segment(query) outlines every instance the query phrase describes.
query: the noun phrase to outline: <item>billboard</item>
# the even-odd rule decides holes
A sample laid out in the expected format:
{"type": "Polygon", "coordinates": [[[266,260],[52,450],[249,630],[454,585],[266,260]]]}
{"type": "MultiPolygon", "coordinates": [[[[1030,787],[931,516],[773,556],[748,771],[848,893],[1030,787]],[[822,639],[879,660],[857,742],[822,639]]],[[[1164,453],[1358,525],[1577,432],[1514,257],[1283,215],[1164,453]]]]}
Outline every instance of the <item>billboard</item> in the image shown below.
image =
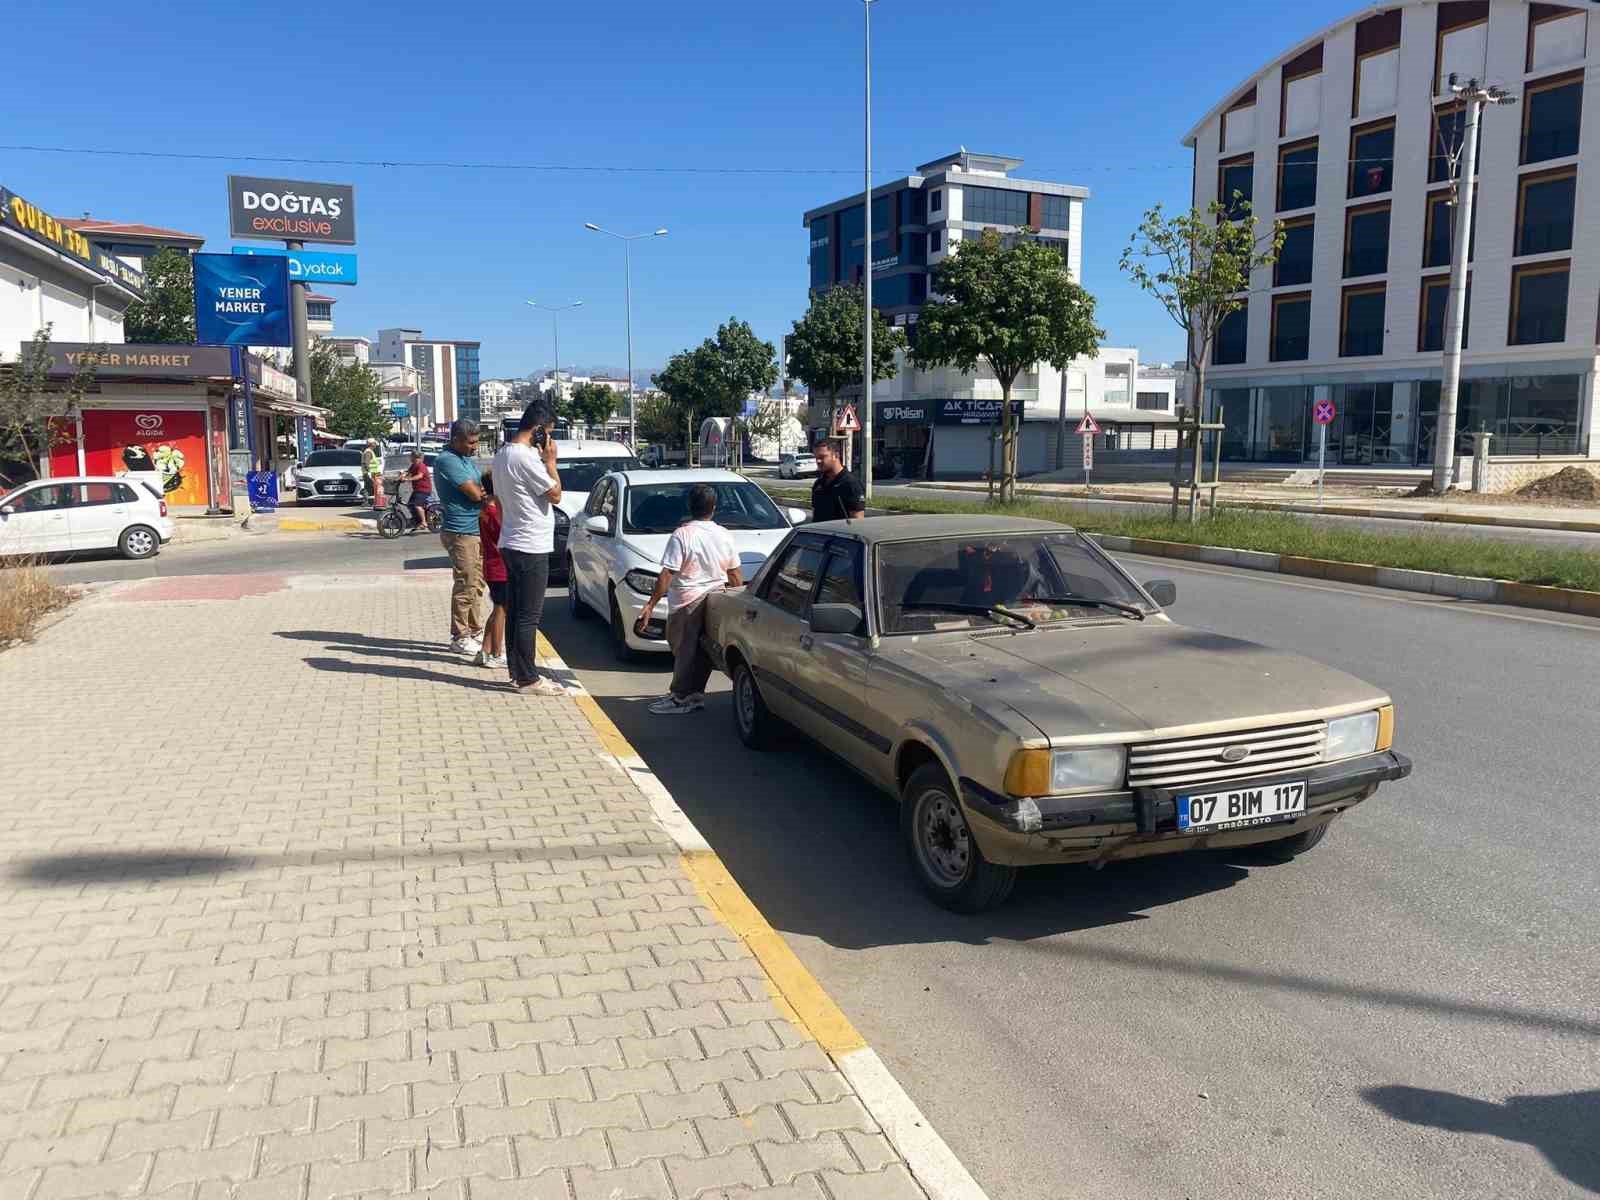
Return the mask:
{"type": "Polygon", "coordinates": [[[354,192],[352,185],[229,175],[228,180],[230,233],[233,237],[275,240],[299,240],[348,245],[356,243],[354,192]]]}
{"type": "Polygon", "coordinates": [[[229,346],[266,346],[287,347],[293,344],[289,299],[288,261],[284,258],[240,255],[198,254],[192,255],[197,336],[199,344],[229,346]]]}
{"type": "Polygon", "coordinates": [[[71,376],[83,364],[93,365],[97,378],[173,378],[186,379],[231,377],[236,374],[233,352],[225,347],[179,344],[152,344],[130,343],[102,345],[53,341],[49,346],[50,359],[49,377],[71,376]]]}
{"type": "Polygon", "coordinates": [[[357,256],[351,253],[299,250],[271,247],[234,246],[231,251],[236,255],[287,257],[289,265],[290,282],[300,281],[312,284],[356,285],[357,281],[357,256]]]}

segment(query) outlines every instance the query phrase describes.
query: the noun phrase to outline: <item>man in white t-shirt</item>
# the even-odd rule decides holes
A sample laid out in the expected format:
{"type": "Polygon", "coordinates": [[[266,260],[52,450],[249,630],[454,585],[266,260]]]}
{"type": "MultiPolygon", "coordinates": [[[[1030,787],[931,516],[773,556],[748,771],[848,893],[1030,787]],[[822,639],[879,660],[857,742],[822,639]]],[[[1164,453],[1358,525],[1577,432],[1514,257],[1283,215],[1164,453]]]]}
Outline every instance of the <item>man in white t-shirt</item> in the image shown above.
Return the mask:
{"type": "Polygon", "coordinates": [[[548,579],[549,557],[554,548],[555,506],[562,496],[555,443],[550,434],[555,421],[549,400],[541,397],[525,408],[516,434],[497,452],[492,465],[493,488],[501,509],[502,525],[497,544],[506,568],[507,654],[511,682],[520,693],[550,696],[565,695],[565,690],[554,679],[538,674],[535,650],[548,579]]]}
{"type": "Polygon", "coordinates": [[[665,595],[670,603],[666,634],[674,655],[674,669],[669,694],[651,705],[650,712],[659,715],[681,715],[704,708],[704,690],[714,665],[700,644],[705,622],[705,598],[712,593],[744,584],[731,533],[712,520],[716,506],[716,491],[705,483],[691,487],[688,498],[691,519],[674,530],[663,555],[663,565],[653,592],[636,622],[635,632],[642,636],[656,605],[665,595]]]}

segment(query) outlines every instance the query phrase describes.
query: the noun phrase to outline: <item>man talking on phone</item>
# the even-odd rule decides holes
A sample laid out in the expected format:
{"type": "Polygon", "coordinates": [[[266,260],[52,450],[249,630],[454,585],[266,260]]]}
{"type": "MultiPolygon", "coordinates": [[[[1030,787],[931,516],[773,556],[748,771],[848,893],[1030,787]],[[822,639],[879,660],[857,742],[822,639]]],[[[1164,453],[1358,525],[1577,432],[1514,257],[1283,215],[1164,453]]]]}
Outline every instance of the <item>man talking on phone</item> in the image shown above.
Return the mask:
{"type": "Polygon", "coordinates": [[[539,397],[527,406],[511,439],[496,453],[492,469],[496,495],[503,513],[498,545],[507,571],[507,655],[511,682],[520,694],[561,697],[566,692],[552,677],[540,675],[536,662],[536,641],[548,582],[549,558],[554,548],[555,506],[562,496],[556,444],[551,434],[556,419],[549,398],[539,397]]]}

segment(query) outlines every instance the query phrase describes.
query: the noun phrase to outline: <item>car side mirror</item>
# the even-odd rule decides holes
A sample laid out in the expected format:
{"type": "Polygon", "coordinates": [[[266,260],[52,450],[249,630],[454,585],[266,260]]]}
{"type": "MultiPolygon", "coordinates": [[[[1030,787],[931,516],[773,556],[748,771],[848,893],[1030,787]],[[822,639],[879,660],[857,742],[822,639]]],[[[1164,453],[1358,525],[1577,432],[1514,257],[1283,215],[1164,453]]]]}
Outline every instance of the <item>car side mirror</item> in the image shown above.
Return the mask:
{"type": "Polygon", "coordinates": [[[1175,583],[1171,580],[1160,579],[1143,582],[1144,589],[1157,604],[1164,608],[1171,607],[1176,603],[1177,592],[1175,583]]]}
{"type": "Polygon", "coordinates": [[[588,533],[603,536],[610,534],[610,524],[608,518],[598,515],[588,516],[585,522],[585,528],[588,533]]]}
{"type": "Polygon", "coordinates": [[[16,506],[8,504],[0,508],[0,515],[9,517],[16,513],[16,506]]]}
{"type": "Polygon", "coordinates": [[[812,633],[854,635],[859,632],[863,618],[862,610],[855,605],[842,603],[826,603],[813,605],[810,618],[810,629],[812,633]]]}
{"type": "Polygon", "coordinates": [[[796,525],[805,523],[810,519],[810,515],[808,511],[802,508],[796,507],[789,507],[784,510],[787,517],[792,525],[796,525]]]}

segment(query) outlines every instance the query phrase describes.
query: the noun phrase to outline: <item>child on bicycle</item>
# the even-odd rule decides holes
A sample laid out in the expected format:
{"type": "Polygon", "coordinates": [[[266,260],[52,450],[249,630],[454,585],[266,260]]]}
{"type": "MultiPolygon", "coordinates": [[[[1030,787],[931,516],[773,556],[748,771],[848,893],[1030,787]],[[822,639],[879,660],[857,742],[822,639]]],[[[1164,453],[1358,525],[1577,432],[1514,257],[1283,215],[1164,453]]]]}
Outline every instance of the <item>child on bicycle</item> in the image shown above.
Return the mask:
{"type": "Polygon", "coordinates": [[[498,546],[502,523],[502,515],[498,501],[494,495],[492,471],[487,469],[482,472],[481,486],[486,498],[479,512],[480,541],[484,579],[493,605],[492,611],[485,624],[481,649],[476,659],[478,666],[506,668],[505,633],[507,618],[507,570],[498,546]]]}

